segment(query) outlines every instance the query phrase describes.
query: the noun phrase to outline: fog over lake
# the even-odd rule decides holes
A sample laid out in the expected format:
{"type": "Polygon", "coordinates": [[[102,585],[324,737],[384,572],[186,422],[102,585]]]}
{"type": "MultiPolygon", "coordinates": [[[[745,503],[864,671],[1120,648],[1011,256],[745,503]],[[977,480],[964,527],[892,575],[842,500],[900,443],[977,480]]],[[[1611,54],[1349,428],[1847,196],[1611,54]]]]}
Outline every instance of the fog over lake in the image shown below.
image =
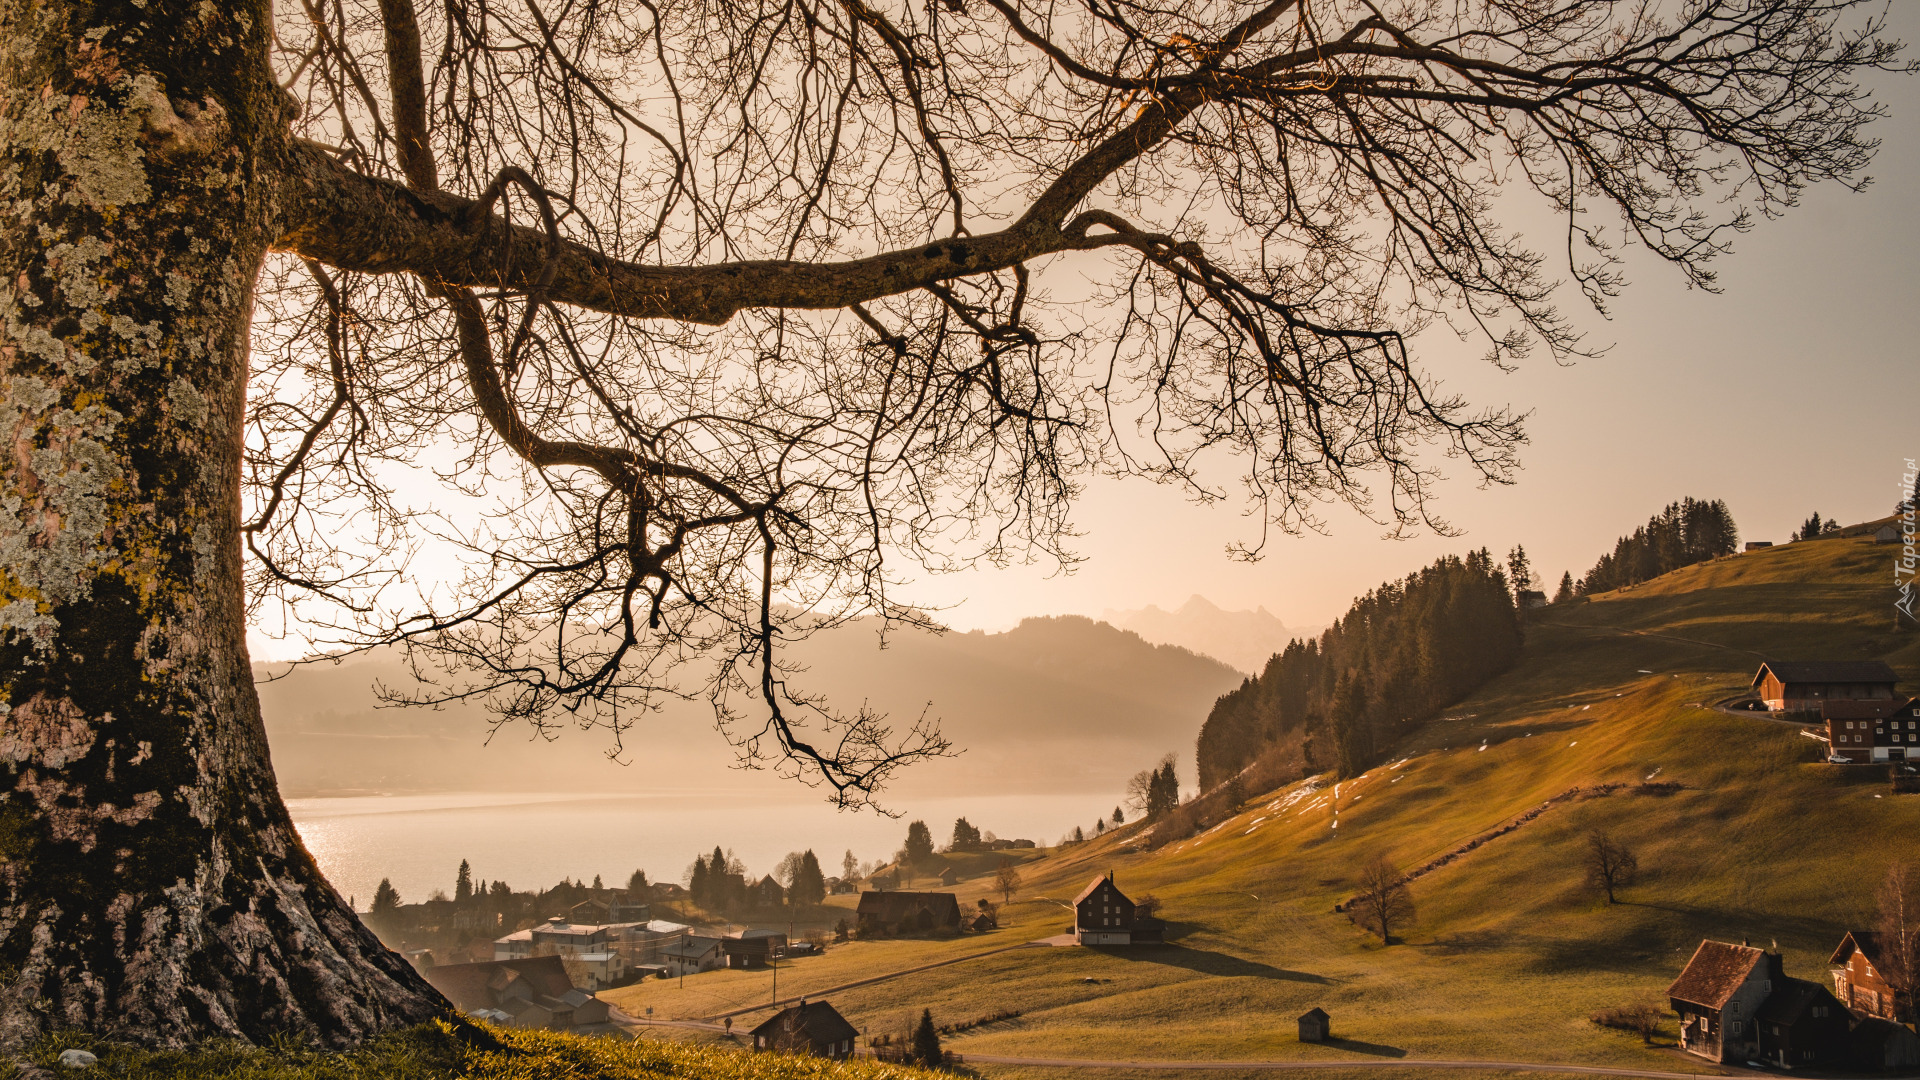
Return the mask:
{"type": "Polygon", "coordinates": [[[733,850],[754,876],[769,872],[787,852],[812,848],[829,874],[838,874],[842,854],[850,848],[860,860],[886,860],[903,844],[908,821],[923,818],[942,841],[959,815],[995,835],[1051,843],[1078,824],[1087,828],[1113,802],[1096,793],[929,798],[889,804],[905,816],[894,820],[869,811],[841,812],[797,786],[787,798],[731,789],[664,789],[642,794],[468,793],[300,798],[287,800],[300,834],[331,882],[365,911],[381,877],[389,878],[407,903],[427,899],[436,888],[451,893],[460,859],[468,859],[475,879],[504,880],[516,889],[549,888],[563,877],[622,886],[635,868],[645,868],[651,880],[680,882],[694,858],[720,845],[733,850]]]}

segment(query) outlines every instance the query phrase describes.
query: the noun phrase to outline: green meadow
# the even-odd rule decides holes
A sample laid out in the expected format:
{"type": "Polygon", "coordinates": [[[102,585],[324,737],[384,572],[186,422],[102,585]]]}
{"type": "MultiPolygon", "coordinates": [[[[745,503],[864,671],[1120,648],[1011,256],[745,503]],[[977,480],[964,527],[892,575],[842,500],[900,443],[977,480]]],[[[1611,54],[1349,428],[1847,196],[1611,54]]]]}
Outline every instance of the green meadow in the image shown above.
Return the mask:
{"type": "MultiPolygon", "coordinates": [[[[1920,798],[1889,795],[1886,767],[1832,767],[1800,725],[1712,707],[1743,692],[1762,658],[1885,658],[1907,679],[1920,669],[1920,642],[1893,625],[1890,550],[1858,537],[1800,543],[1702,564],[1587,602],[1531,612],[1522,661],[1439,720],[1407,732],[1387,763],[1346,784],[1319,777],[1250,798],[1234,816],[1198,836],[1157,845],[1135,824],[1022,865],[1023,887],[995,933],[942,941],[856,941],[780,967],[778,995],[823,994],[868,1034],[899,1033],[925,1007],[944,1024],[1017,1009],[1021,1016],[951,1037],[949,1047],[963,1054],[1103,1059],[1310,1059],[1368,1064],[1398,1058],[1469,1058],[1711,1072],[1666,1046],[1591,1023],[1598,1009],[1664,1001],[1663,992],[1702,937],[1779,945],[1791,975],[1827,981],[1826,959],[1844,931],[1871,917],[1873,893],[1891,860],[1916,857],[1920,798]],[[834,991],[843,984],[1061,933],[1071,919],[1064,905],[1094,876],[1110,872],[1132,897],[1156,896],[1169,923],[1169,945],[1128,949],[1028,947],[834,991]],[[1413,871],[1545,805],[1536,816],[1414,880],[1417,918],[1386,947],[1334,909],[1351,896],[1359,867],[1381,855],[1413,871]],[[1642,875],[1611,907],[1584,885],[1580,853],[1595,828],[1629,844],[1642,875]],[[1296,1040],[1295,1017],[1316,1005],[1331,1013],[1337,1042],[1319,1047],[1296,1040]]],[[[769,972],[716,972],[606,992],[627,1013],[698,1020],[762,1006],[735,1019],[751,1027],[775,992],[769,972]]],[[[986,868],[957,887],[963,904],[992,893],[986,868]]],[[[1038,1074],[1048,1070],[978,1065],[992,1076],[1038,1074]]]]}

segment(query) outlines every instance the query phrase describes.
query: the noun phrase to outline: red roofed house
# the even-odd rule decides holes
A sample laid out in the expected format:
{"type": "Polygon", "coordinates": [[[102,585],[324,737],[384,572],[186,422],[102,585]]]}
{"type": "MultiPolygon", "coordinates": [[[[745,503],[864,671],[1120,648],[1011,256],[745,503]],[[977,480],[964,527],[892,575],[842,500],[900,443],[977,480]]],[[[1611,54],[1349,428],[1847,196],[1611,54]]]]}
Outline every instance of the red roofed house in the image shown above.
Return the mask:
{"type": "Polygon", "coordinates": [[[755,1050],[796,1052],[835,1059],[845,1059],[852,1054],[858,1031],[826,1001],[808,1003],[804,999],[797,1005],[788,1007],[753,1029],[751,1033],[755,1050]]]}
{"type": "Polygon", "coordinates": [[[1910,1003],[1885,978],[1886,964],[1881,936],[1872,931],[1849,931],[1829,960],[1836,996],[1849,1008],[1862,1015],[1903,1022],[1911,1015],[1910,1003]]]}
{"type": "Polygon", "coordinates": [[[423,972],[428,981],[462,1011],[480,1018],[520,1027],[562,1030],[608,1022],[608,1004],[574,986],[559,955],[548,955],[529,958],[434,966],[423,972]]]}
{"type": "Polygon", "coordinates": [[[1893,698],[1897,676],[1883,661],[1823,661],[1769,662],[1759,667],[1751,684],[1770,711],[1817,711],[1829,700],[1872,700],[1887,701],[1893,698]]]}

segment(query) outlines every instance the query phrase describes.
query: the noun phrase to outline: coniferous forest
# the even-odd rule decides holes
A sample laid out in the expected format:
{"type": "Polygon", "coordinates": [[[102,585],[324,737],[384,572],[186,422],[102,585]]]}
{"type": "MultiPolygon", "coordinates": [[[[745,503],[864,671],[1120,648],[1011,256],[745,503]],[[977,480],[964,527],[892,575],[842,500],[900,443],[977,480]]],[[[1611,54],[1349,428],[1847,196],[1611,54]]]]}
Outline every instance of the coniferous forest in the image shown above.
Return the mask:
{"type": "Polygon", "coordinates": [[[1644,582],[1679,568],[1736,552],[1738,529],[1725,503],[1720,500],[1696,500],[1690,497],[1667,506],[1632,534],[1620,537],[1613,552],[1603,555],[1574,590],[1579,594],[1604,592],[1644,582]]]}
{"type": "Polygon", "coordinates": [[[1316,640],[1296,640],[1269,661],[1264,671],[1217,701],[1199,736],[1196,754],[1202,790],[1213,788],[1265,755],[1285,760],[1308,772],[1335,769],[1343,778],[1366,770],[1393,741],[1398,727],[1430,718],[1512,664],[1521,648],[1521,629],[1508,579],[1491,554],[1483,548],[1464,557],[1448,556],[1401,581],[1390,582],[1356,600],[1345,616],[1316,640]]]}

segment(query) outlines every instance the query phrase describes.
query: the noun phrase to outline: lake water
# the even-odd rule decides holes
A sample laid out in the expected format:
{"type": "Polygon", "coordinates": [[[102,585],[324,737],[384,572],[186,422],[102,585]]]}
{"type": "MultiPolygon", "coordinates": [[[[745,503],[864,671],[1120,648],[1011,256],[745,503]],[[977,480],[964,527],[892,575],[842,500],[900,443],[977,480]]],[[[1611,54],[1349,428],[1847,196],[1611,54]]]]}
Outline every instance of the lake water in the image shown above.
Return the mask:
{"type": "Polygon", "coordinates": [[[818,800],[745,796],[738,791],[684,789],[632,794],[437,794],[288,799],[288,807],[304,841],[331,882],[365,911],[379,880],[389,878],[405,902],[424,900],[436,889],[452,892],[459,862],[466,858],[476,879],[503,880],[517,890],[551,887],[563,877],[589,882],[598,874],[608,886],[625,884],[634,869],[644,868],[651,880],[680,882],[694,859],[718,846],[732,849],[754,877],[769,872],[788,852],[812,848],[828,875],[836,875],[848,848],[861,860],[886,861],[902,846],[909,821],[925,819],[938,842],[944,842],[960,815],[985,832],[1047,844],[1111,811],[1095,793],[906,799],[889,807],[904,815],[894,820],[869,811],[843,813],[818,800]]]}

